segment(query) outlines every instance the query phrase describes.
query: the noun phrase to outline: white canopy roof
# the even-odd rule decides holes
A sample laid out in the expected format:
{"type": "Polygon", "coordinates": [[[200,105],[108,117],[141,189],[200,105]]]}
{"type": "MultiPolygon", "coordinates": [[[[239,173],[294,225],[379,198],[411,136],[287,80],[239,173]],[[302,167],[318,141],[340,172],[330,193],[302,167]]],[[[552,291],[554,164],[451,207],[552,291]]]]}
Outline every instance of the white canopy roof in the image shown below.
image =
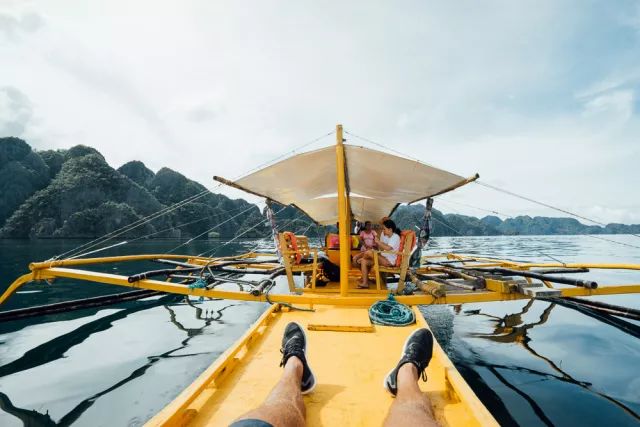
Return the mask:
{"type": "MultiPolygon", "coordinates": [[[[468,179],[415,161],[367,148],[345,144],[346,173],[349,192],[350,207],[355,219],[377,221],[381,218],[389,215],[398,203],[410,203],[452,190],[476,178],[468,179]]],[[[285,205],[295,205],[320,224],[332,224],[338,221],[337,197],[336,152],[335,146],[328,147],[294,156],[246,176],[234,182],[218,177],[214,179],[256,195],[271,199],[285,205]]]]}

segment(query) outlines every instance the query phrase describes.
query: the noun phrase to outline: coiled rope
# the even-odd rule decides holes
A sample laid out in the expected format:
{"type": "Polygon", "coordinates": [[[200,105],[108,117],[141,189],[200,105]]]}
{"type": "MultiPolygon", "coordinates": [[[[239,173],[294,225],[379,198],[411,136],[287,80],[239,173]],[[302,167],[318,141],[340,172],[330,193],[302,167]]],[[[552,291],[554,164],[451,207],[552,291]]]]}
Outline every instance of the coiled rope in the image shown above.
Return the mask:
{"type": "Polygon", "coordinates": [[[392,326],[405,326],[415,323],[415,315],[409,306],[397,302],[393,295],[390,293],[387,300],[379,301],[373,304],[369,309],[369,316],[372,323],[381,325],[392,326]]]}

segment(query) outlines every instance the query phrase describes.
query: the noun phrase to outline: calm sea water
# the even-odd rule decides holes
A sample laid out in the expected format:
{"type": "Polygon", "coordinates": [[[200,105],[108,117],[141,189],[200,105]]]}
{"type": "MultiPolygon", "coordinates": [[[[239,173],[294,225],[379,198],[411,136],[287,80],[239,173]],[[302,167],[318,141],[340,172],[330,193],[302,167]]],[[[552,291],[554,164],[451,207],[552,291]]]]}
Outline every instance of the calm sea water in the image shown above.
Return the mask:
{"type": "MultiPolygon", "coordinates": [[[[103,307],[16,321],[0,322],[0,426],[106,425],[141,425],[176,396],[238,338],[267,306],[263,304],[229,301],[184,301],[179,297],[163,296],[103,307]]],[[[503,425],[594,425],[639,425],[640,406],[640,341],[628,329],[640,327],[640,322],[629,321],[629,327],[613,326],[568,308],[546,301],[524,301],[421,307],[441,343],[472,387],[503,425]]],[[[444,251],[485,254],[521,260],[623,262],[640,263],[640,239],[633,236],[603,236],[638,248],[624,246],[585,236],[488,237],[433,238],[428,252],[444,251]]],[[[26,272],[28,261],[46,259],[83,243],[77,240],[12,241],[0,239],[0,289],[4,289],[18,276],[26,272]]],[[[26,284],[1,310],[119,292],[126,289],[60,280],[52,284],[26,284]]],[[[177,241],[151,240],[112,249],[103,255],[134,253],[159,253],[177,246],[177,241]]],[[[640,274],[594,269],[587,275],[603,284],[640,283],[640,274]]],[[[640,308],[640,295],[597,297],[602,301],[640,308]]],[[[155,263],[135,269],[122,262],[103,271],[125,274],[158,268],[155,263]]],[[[181,253],[198,253],[222,244],[218,241],[202,241],[181,248],[181,253]]],[[[257,245],[252,240],[225,245],[216,255],[245,251],[257,245]]]]}

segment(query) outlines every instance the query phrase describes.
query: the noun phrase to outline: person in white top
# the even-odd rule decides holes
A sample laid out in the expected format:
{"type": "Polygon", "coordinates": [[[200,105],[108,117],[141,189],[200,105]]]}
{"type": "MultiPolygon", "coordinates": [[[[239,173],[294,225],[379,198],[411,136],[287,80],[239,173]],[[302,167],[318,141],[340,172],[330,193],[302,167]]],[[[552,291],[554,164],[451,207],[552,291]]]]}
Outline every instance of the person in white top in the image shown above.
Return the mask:
{"type": "MultiPolygon", "coordinates": [[[[392,219],[385,219],[382,224],[383,225],[380,240],[376,235],[375,242],[378,249],[382,251],[398,251],[400,246],[400,231],[392,219]]],[[[358,286],[359,289],[365,289],[369,288],[368,275],[371,267],[374,263],[374,251],[369,249],[359,261],[362,275],[361,282],[358,286]]],[[[397,258],[397,254],[393,253],[379,253],[378,258],[379,264],[385,266],[391,266],[395,265],[397,258]]]]}

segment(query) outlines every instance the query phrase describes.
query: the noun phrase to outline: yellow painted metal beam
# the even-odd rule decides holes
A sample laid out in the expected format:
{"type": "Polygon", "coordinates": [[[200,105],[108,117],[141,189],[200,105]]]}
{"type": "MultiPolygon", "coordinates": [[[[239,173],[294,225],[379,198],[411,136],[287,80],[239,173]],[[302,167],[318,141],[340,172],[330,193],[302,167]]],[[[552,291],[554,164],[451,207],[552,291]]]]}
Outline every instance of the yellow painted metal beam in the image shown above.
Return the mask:
{"type": "MultiPolygon", "coordinates": [[[[512,265],[514,269],[529,268],[582,268],[605,269],[640,270],[640,264],[622,263],[560,263],[556,262],[552,263],[526,263],[483,257],[479,257],[475,255],[463,254],[446,254],[447,258],[452,259],[470,259],[472,258],[479,261],[485,261],[493,263],[512,265]]],[[[424,259],[429,259],[436,256],[431,256],[429,257],[421,257],[424,259]]]]}
{"type": "Polygon", "coordinates": [[[595,289],[590,289],[579,287],[571,288],[555,289],[561,291],[562,296],[568,297],[583,296],[608,295],[621,294],[640,293],[640,284],[632,284],[628,285],[612,285],[600,286],[595,289]]]}
{"type": "Polygon", "coordinates": [[[24,275],[23,275],[16,279],[5,291],[0,297],[0,305],[2,304],[12,295],[23,285],[35,279],[33,273],[29,273],[24,275]]]}
{"type": "MultiPolygon", "coordinates": [[[[265,295],[254,296],[247,292],[231,291],[197,288],[191,289],[187,286],[174,283],[147,279],[132,283],[129,283],[126,276],[84,270],[61,268],[40,269],[42,276],[54,278],[66,278],[141,289],[148,289],[168,293],[235,300],[266,302],[265,295]]],[[[379,294],[364,294],[344,297],[336,295],[306,293],[302,295],[280,294],[269,294],[269,300],[274,303],[279,303],[283,302],[300,305],[311,305],[315,304],[343,306],[369,306],[378,301],[385,299],[385,295],[379,294]]],[[[501,294],[494,292],[450,294],[445,297],[438,298],[428,295],[396,296],[399,302],[409,305],[432,304],[452,304],[472,302],[484,302],[529,298],[521,294],[501,294]]]]}
{"type": "Polygon", "coordinates": [[[340,292],[343,297],[348,294],[348,272],[350,264],[350,223],[347,202],[346,185],[345,162],[345,157],[343,141],[343,130],[342,125],[338,124],[336,128],[336,161],[337,183],[339,226],[340,258],[340,292]]]}
{"type": "Polygon", "coordinates": [[[30,270],[43,269],[41,268],[63,267],[105,263],[139,261],[155,259],[170,259],[174,260],[185,259],[195,259],[210,260],[210,258],[201,257],[190,255],[155,254],[154,254],[146,254],[142,255],[135,255],[119,256],[92,258],[53,260],[41,262],[34,262],[29,265],[30,270]]]}
{"type": "MultiPolygon", "coordinates": [[[[154,290],[169,293],[235,300],[255,301],[266,302],[265,295],[255,296],[245,292],[210,289],[191,289],[184,285],[156,280],[144,280],[130,284],[125,276],[59,267],[47,268],[41,263],[36,263],[37,269],[16,279],[0,297],[1,305],[24,284],[34,280],[54,278],[67,278],[128,287],[154,290]]],[[[504,281],[491,279],[486,279],[487,291],[453,293],[437,298],[431,295],[397,296],[398,301],[408,305],[431,304],[451,304],[528,299],[528,296],[516,292],[515,287],[504,281]]],[[[344,297],[342,286],[340,295],[323,292],[315,292],[305,289],[303,295],[285,294],[270,294],[270,300],[274,303],[287,303],[305,305],[368,306],[379,300],[385,299],[385,293],[356,293],[344,297]]],[[[592,289],[573,287],[559,289],[562,296],[586,296],[640,293],[640,284],[625,284],[623,285],[607,285],[592,289]]],[[[576,264],[571,267],[630,269],[634,264],[576,264]]],[[[138,256],[99,258],[98,262],[107,260],[130,260],[150,259],[167,256],[161,255],[142,255],[138,256]]],[[[536,266],[553,267],[560,266],[557,264],[536,264],[536,266]]],[[[93,260],[68,260],[71,261],[93,261],[86,264],[97,263],[93,260]]],[[[182,254],[174,257],[187,257],[182,254]]]]}
{"type": "Polygon", "coordinates": [[[611,263],[568,263],[564,264],[560,263],[529,263],[525,264],[519,264],[519,267],[528,268],[539,268],[556,267],[577,268],[602,269],[610,269],[633,270],[640,270],[640,264],[611,263]]]}

